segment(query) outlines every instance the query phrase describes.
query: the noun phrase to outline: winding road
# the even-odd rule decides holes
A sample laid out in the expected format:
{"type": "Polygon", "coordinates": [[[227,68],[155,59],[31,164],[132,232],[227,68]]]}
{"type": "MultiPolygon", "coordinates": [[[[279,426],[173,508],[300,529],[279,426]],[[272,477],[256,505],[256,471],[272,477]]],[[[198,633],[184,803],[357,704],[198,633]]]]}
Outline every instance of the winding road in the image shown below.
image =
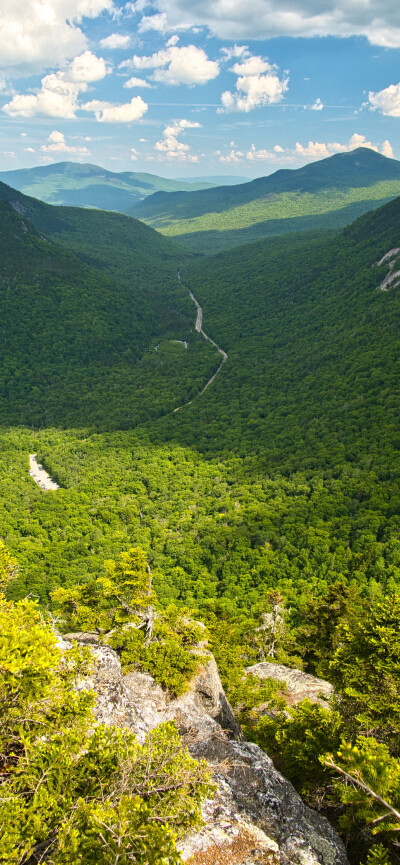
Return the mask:
{"type": "MultiPolygon", "coordinates": [[[[187,406],[192,404],[193,400],[202,395],[214,381],[220,372],[224,363],[227,361],[228,357],[227,353],[210,337],[205,332],[202,327],[203,317],[203,313],[202,308],[195,297],[192,292],[188,289],[190,297],[196,307],[197,312],[195,326],[196,331],[202,335],[205,340],[213,345],[222,357],[221,363],[215,372],[202,389],[192,399],[180,406],[173,409],[173,414],[187,406]]],[[[45,470],[42,465],[38,463],[36,454],[29,454],[29,474],[37,485],[44,491],[56,490],[60,488],[58,484],[53,480],[45,470]]],[[[178,271],[178,279],[181,284],[181,277],[178,271]]]]}
{"type": "MultiPolygon", "coordinates": [[[[210,337],[206,334],[202,327],[203,315],[202,308],[195,297],[192,292],[188,289],[190,297],[196,306],[197,313],[195,327],[196,331],[202,335],[205,340],[215,346],[222,358],[222,360],[218,368],[211,378],[207,382],[203,388],[193,399],[174,409],[172,413],[176,413],[186,406],[191,404],[196,397],[201,396],[214,381],[220,372],[224,363],[225,363],[228,358],[227,353],[210,337]]],[[[178,279],[181,284],[181,277],[178,271],[178,279]]]]}

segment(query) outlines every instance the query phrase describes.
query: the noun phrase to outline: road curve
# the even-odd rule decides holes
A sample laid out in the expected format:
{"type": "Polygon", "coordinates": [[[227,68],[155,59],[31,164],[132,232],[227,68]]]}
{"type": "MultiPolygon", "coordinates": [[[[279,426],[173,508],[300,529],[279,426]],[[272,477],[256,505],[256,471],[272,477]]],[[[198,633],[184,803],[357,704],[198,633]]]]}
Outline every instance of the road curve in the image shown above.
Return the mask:
{"type": "MultiPolygon", "coordinates": [[[[186,406],[191,404],[196,397],[201,396],[214,381],[220,372],[224,363],[225,363],[228,358],[227,353],[210,337],[206,334],[202,327],[203,315],[202,308],[195,297],[192,292],[188,289],[190,297],[196,306],[197,313],[195,327],[196,331],[202,335],[205,340],[215,346],[222,358],[222,360],[218,368],[211,378],[207,382],[201,391],[191,400],[173,410],[174,414],[186,406]]],[[[178,279],[181,284],[181,277],[178,271],[178,279]]]]}

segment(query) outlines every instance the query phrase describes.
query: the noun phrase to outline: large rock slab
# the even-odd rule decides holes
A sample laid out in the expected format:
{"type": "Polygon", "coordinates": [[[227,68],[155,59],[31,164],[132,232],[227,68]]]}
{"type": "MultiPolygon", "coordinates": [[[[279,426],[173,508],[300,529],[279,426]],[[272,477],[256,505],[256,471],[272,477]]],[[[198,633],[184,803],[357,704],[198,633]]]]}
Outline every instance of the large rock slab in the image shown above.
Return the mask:
{"type": "Polygon", "coordinates": [[[285,691],[283,695],[288,704],[292,706],[307,698],[310,702],[317,703],[326,707],[329,699],[332,695],[334,691],[333,685],[327,681],[305,673],[297,669],[290,668],[286,666],[267,662],[262,662],[246,668],[246,673],[252,674],[260,679],[264,679],[271,678],[282,683],[285,687],[285,691]]]}
{"type": "Polygon", "coordinates": [[[223,690],[215,662],[212,656],[194,679],[188,692],[173,701],[147,673],[138,671],[123,675],[117,654],[107,646],[100,646],[81,635],[76,635],[79,641],[91,642],[95,661],[93,673],[81,686],[93,688],[97,694],[97,716],[99,721],[128,727],[142,740],[149,731],[161,722],[174,720],[193,756],[207,759],[212,768],[217,788],[214,798],[203,805],[204,828],[185,837],[181,847],[182,859],[190,865],[348,865],[345,849],[340,839],[327,820],[307,807],[289,782],[275,769],[271,760],[258,746],[244,741],[223,690]]]}

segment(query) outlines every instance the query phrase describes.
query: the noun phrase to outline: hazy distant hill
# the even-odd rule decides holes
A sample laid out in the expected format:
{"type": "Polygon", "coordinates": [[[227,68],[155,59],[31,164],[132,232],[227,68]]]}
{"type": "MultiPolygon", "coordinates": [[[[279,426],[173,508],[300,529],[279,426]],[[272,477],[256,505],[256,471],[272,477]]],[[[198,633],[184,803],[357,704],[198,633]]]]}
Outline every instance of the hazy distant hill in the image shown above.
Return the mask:
{"type": "Polygon", "coordinates": [[[55,164],[0,173],[0,180],[16,189],[50,204],[96,208],[124,212],[128,212],[134,204],[157,191],[190,191],[208,188],[214,184],[205,181],[191,182],[167,179],[152,174],[131,172],[115,173],[95,165],[65,162],[55,164]]]}
{"type": "Polygon", "coordinates": [[[322,228],[342,227],[367,211],[375,208],[400,194],[400,162],[383,156],[367,148],[360,148],[351,152],[338,154],[296,170],[282,169],[272,175],[235,186],[226,186],[194,192],[157,192],[131,209],[132,214],[165,234],[176,237],[188,247],[197,251],[213,252],[273,235],[295,231],[322,228]]]}
{"type": "MultiPolygon", "coordinates": [[[[227,175],[213,175],[211,176],[195,176],[190,178],[189,181],[186,177],[186,182],[190,182],[190,184],[201,183],[207,183],[218,186],[231,185],[236,185],[249,182],[249,178],[245,176],[227,175]]],[[[185,178],[176,178],[179,180],[185,180],[185,178]]]]}

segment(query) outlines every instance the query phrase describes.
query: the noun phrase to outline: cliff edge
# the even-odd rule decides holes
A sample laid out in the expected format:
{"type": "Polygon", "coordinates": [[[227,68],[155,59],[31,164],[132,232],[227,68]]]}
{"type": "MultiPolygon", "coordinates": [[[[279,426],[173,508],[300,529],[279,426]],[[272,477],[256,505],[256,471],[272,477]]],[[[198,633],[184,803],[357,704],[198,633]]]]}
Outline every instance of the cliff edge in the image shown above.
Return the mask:
{"type": "Polygon", "coordinates": [[[187,836],[181,846],[182,860],[190,865],[348,865],[344,845],[328,821],[306,806],[292,786],[274,767],[272,761],[258,746],[244,741],[222,687],[215,661],[212,655],[192,682],[190,689],[178,699],[171,700],[150,675],[137,671],[124,675],[116,652],[106,646],[99,646],[95,635],[73,634],[62,637],[66,647],[72,639],[91,645],[95,660],[92,675],[82,683],[82,687],[94,689],[97,695],[96,715],[100,722],[128,727],[142,740],[153,727],[165,721],[175,721],[185,742],[193,756],[207,759],[212,768],[217,789],[214,798],[205,802],[203,808],[204,825],[202,829],[187,836]]]}

